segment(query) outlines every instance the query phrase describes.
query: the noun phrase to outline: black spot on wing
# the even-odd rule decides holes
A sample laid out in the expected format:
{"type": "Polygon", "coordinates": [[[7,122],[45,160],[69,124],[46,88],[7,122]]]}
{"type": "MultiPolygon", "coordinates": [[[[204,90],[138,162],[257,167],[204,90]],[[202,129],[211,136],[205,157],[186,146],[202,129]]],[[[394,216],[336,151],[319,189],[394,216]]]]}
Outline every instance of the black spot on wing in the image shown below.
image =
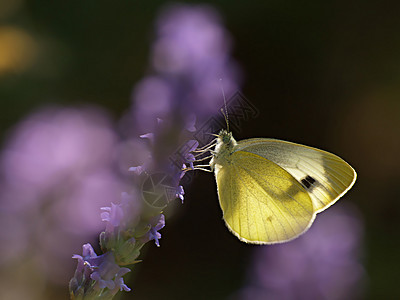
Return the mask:
{"type": "Polygon", "coordinates": [[[301,180],[301,184],[307,189],[311,189],[315,186],[316,180],[312,177],[308,175],[302,179],[301,180]]]}

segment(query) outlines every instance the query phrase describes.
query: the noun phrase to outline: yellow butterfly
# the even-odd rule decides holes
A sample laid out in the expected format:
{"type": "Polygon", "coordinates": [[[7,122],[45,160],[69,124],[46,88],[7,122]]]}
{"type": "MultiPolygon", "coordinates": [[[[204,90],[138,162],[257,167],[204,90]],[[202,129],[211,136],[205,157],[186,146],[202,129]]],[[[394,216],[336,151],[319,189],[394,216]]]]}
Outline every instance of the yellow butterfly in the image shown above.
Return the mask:
{"type": "Polygon", "coordinates": [[[237,142],[229,131],[223,130],[218,135],[216,145],[209,166],[214,170],[217,184],[219,200],[225,222],[230,231],[242,241],[249,243],[262,244],[270,244],[286,242],[292,240],[308,230],[315,218],[316,214],[324,210],[333,204],[352,187],[356,179],[356,172],[350,165],[336,155],[314,148],[293,143],[274,139],[258,138],[244,140],[237,142]]]}

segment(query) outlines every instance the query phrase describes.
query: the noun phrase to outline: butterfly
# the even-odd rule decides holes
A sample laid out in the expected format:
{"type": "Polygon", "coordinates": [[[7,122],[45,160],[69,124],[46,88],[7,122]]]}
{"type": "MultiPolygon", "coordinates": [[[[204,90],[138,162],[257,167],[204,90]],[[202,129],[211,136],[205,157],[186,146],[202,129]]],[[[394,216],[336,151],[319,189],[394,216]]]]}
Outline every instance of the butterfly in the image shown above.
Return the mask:
{"type": "Polygon", "coordinates": [[[219,201],[223,214],[223,218],[230,231],[242,241],[257,244],[270,244],[286,242],[295,238],[307,231],[315,219],[316,214],[323,211],[332,205],[352,187],[357,177],[355,170],[346,162],[338,156],[322,150],[290,142],[275,139],[259,138],[248,139],[237,142],[229,131],[221,130],[218,135],[209,165],[214,171],[217,185],[219,201]]]}

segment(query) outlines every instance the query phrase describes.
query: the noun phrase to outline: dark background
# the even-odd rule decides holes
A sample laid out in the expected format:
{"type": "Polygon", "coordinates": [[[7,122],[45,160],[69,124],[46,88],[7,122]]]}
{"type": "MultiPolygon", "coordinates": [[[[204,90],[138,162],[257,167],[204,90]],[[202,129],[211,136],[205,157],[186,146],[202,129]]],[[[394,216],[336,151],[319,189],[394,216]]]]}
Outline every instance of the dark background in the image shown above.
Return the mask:
{"type": "MultiPolygon", "coordinates": [[[[260,111],[259,117],[244,122],[240,132],[233,132],[237,139],[253,137],[273,137],[318,147],[338,154],[353,165],[359,175],[356,185],[341,201],[352,202],[362,212],[365,228],[363,262],[367,272],[367,298],[372,299],[391,299],[399,297],[398,280],[400,236],[400,210],[398,172],[400,165],[400,19],[398,15],[400,4],[396,1],[251,1],[209,1],[220,13],[234,41],[234,56],[243,69],[245,81],[242,92],[260,111]]],[[[6,0],[3,5],[0,22],[1,26],[15,26],[26,31],[34,40],[26,65],[17,70],[0,70],[0,97],[2,104],[0,135],[4,140],[9,129],[35,109],[48,104],[73,105],[83,103],[92,103],[104,107],[117,119],[128,109],[133,85],[146,74],[154,22],[165,1],[26,1],[13,8],[10,0],[6,0]]],[[[214,179],[211,174],[198,173],[190,187],[186,187],[185,203],[181,205],[177,200],[174,206],[174,215],[167,220],[167,225],[162,231],[161,249],[149,243],[128,284],[133,287],[133,292],[124,295],[123,299],[225,299],[243,285],[247,267],[254,247],[239,242],[224,226],[218,204],[214,179]]],[[[67,292],[60,287],[60,294],[67,292]]]]}

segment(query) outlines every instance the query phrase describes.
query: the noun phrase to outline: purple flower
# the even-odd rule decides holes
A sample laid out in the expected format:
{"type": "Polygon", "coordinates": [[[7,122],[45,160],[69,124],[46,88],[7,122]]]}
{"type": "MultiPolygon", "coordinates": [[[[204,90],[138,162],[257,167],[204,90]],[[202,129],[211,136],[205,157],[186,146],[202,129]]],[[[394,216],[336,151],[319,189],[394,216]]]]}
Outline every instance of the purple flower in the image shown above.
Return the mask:
{"type": "Polygon", "coordinates": [[[117,273],[114,280],[116,290],[113,291],[113,293],[116,293],[118,290],[121,291],[123,290],[127,292],[131,291],[131,289],[125,284],[123,279],[122,276],[131,271],[129,268],[120,268],[120,269],[117,273]]]}
{"type": "Polygon", "coordinates": [[[145,243],[151,240],[155,240],[155,244],[159,247],[159,239],[161,238],[161,234],[158,231],[162,229],[165,225],[165,217],[163,214],[159,214],[161,215],[156,216],[151,219],[149,224],[150,228],[150,229],[146,234],[145,236],[141,238],[141,242],[145,243]]]}
{"type": "Polygon", "coordinates": [[[337,205],[318,215],[314,224],[307,233],[295,240],[288,243],[257,248],[255,252],[253,264],[251,268],[251,275],[249,284],[237,295],[237,299],[351,299],[358,298],[362,292],[361,285],[365,272],[360,262],[360,251],[363,228],[357,212],[350,206],[339,207],[337,205]]]}
{"type": "Polygon", "coordinates": [[[82,246],[83,250],[82,252],[83,258],[84,260],[88,260],[88,259],[97,257],[97,256],[91,244],[87,243],[82,246]]]}
{"type": "Polygon", "coordinates": [[[196,130],[195,123],[196,125],[196,116],[193,112],[193,114],[189,115],[187,118],[185,126],[186,127],[184,128],[190,132],[195,132],[196,130]]]}
{"type": "Polygon", "coordinates": [[[82,245],[83,250],[82,252],[82,256],[76,254],[72,256],[73,259],[77,259],[78,263],[77,268],[75,273],[75,277],[77,280],[77,282],[81,282],[85,278],[89,278],[90,275],[92,271],[89,264],[87,263],[86,263],[88,259],[97,257],[92,247],[89,243],[82,245]]]}
{"type": "Polygon", "coordinates": [[[96,261],[99,265],[93,264],[92,266],[93,272],[90,277],[97,282],[98,286],[97,287],[101,289],[107,288],[111,290],[115,288],[115,284],[114,279],[120,268],[114,261],[110,258],[111,252],[107,252],[101,256],[100,255],[96,261]]]}
{"type": "Polygon", "coordinates": [[[153,142],[154,142],[154,134],[152,133],[148,133],[146,134],[140,135],[140,138],[147,139],[148,139],[153,142]]]}
{"type": "Polygon", "coordinates": [[[106,114],[98,108],[71,108],[53,107],[42,109],[29,116],[12,130],[0,156],[0,226],[10,230],[0,232],[0,239],[2,243],[2,254],[0,261],[9,261],[16,258],[30,257],[32,247],[36,247],[36,263],[32,268],[53,283],[64,284],[70,275],[65,271],[71,264],[70,257],[78,243],[82,244],[104,228],[99,216],[100,207],[108,205],[126,186],[116,173],[113,160],[114,146],[118,139],[106,114]],[[54,268],[55,263],[58,267],[54,268]]]}
{"type": "Polygon", "coordinates": [[[205,114],[215,114],[221,105],[222,101],[219,79],[223,77],[225,89],[229,95],[237,86],[239,79],[238,69],[230,57],[231,38],[222,25],[219,17],[215,10],[209,6],[201,5],[197,6],[181,5],[172,5],[169,9],[165,10],[159,19],[157,26],[157,37],[153,49],[153,67],[162,74],[166,74],[171,77],[181,78],[187,90],[187,94],[181,103],[185,106],[188,111],[195,112],[199,116],[205,114]]]}
{"type": "Polygon", "coordinates": [[[21,180],[28,189],[36,190],[50,188],[64,178],[68,173],[73,172],[77,175],[84,173],[89,169],[96,168],[102,161],[109,162],[109,156],[116,139],[115,134],[111,131],[109,122],[103,112],[92,109],[79,109],[48,108],[34,114],[18,126],[8,144],[2,159],[7,181],[11,184],[21,180]]]}
{"type": "Polygon", "coordinates": [[[103,213],[101,213],[101,217],[102,221],[106,222],[106,232],[108,227],[110,227],[110,231],[107,232],[113,232],[113,229],[117,228],[121,231],[126,230],[128,225],[134,223],[138,220],[142,209],[142,203],[137,199],[138,195],[132,191],[131,193],[122,192],[120,199],[119,204],[111,203],[111,207],[102,207],[103,213]]]}
{"type": "Polygon", "coordinates": [[[190,166],[193,171],[194,169],[193,162],[196,160],[195,157],[192,152],[197,149],[198,145],[199,147],[199,142],[196,140],[189,140],[187,143],[188,147],[186,151],[186,153],[184,153],[184,159],[186,164],[187,162],[190,166]]]}
{"type": "Polygon", "coordinates": [[[141,166],[134,167],[130,167],[129,170],[130,171],[134,172],[136,175],[141,175],[146,169],[145,165],[139,165],[141,166]]]}
{"type": "Polygon", "coordinates": [[[156,76],[151,76],[140,81],[135,87],[133,91],[134,106],[133,115],[137,120],[135,123],[136,130],[143,132],[154,132],[156,127],[158,126],[157,118],[166,119],[172,110],[173,96],[173,88],[166,79],[156,76]]]}
{"type": "Polygon", "coordinates": [[[178,149],[170,158],[170,161],[172,161],[172,178],[173,176],[177,185],[177,190],[179,190],[179,182],[185,174],[186,170],[188,164],[193,171],[195,166],[193,164],[196,159],[192,152],[198,148],[199,142],[196,140],[189,140],[180,147],[178,149]]]}
{"type": "MultiPolygon", "coordinates": [[[[83,247],[83,252],[82,256],[78,255],[74,255],[73,258],[78,259],[78,266],[75,274],[75,278],[79,282],[83,280],[87,280],[89,277],[96,282],[95,289],[103,289],[107,288],[114,291],[111,293],[115,293],[119,290],[131,291],[125,284],[122,277],[131,270],[125,267],[123,268],[119,267],[115,262],[112,252],[108,252],[98,257],[90,244],[85,244],[83,247]],[[80,273],[85,273],[87,277],[83,277],[80,273]]],[[[80,286],[85,285],[82,281],[80,286]]]]}
{"type": "MultiPolygon", "coordinates": [[[[144,173],[148,176],[133,176],[133,185],[132,190],[143,198],[141,214],[135,215],[136,208],[122,203],[104,207],[101,217],[106,224],[106,231],[100,234],[101,249],[107,252],[102,255],[88,258],[83,265],[91,267],[90,279],[96,281],[96,288],[106,288],[114,293],[120,290],[130,291],[121,278],[129,269],[119,268],[117,264],[126,265],[137,262],[143,244],[153,239],[158,247],[161,236],[159,232],[165,225],[165,218],[162,211],[170,200],[177,198],[184,199],[184,189],[180,182],[186,170],[182,170],[182,166],[194,169],[195,156],[193,152],[200,144],[192,138],[196,121],[202,122],[213,114],[218,114],[223,100],[219,79],[223,77],[225,90],[229,93],[236,89],[238,84],[238,74],[236,65],[230,57],[230,39],[215,11],[206,6],[172,6],[161,15],[156,27],[156,34],[151,59],[153,73],[139,82],[135,87],[132,94],[133,103],[130,117],[126,116],[123,120],[126,135],[130,136],[130,141],[122,143],[119,150],[124,154],[120,160],[120,169],[125,170],[124,162],[129,161],[130,171],[137,175],[144,173]],[[139,143],[148,148],[144,151],[129,151],[138,147],[139,143]],[[142,141],[135,139],[139,133],[148,132],[140,137],[142,141]],[[131,132],[126,132],[126,128],[135,129],[131,132]],[[126,216],[127,212],[131,212],[130,217],[126,216]],[[146,153],[147,157],[138,157],[146,153]]],[[[77,270],[83,269],[80,264],[77,270]]]]}
{"type": "Polygon", "coordinates": [[[117,205],[113,203],[111,203],[111,207],[103,207],[100,209],[106,212],[101,213],[101,217],[102,221],[107,222],[106,229],[107,232],[113,232],[115,227],[121,226],[120,225],[120,224],[124,215],[123,210],[121,205],[117,205]]]}
{"type": "Polygon", "coordinates": [[[231,57],[231,39],[215,10],[208,6],[172,5],[161,14],[156,25],[156,34],[152,50],[151,63],[155,73],[139,82],[135,88],[133,94],[134,103],[133,108],[133,114],[136,121],[136,127],[147,132],[154,132],[156,118],[169,119],[174,116],[188,123],[188,131],[194,132],[194,118],[202,122],[211,115],[218,114],[223,102],[220,85],[220,81],[222,77],[227,96],[238,89],[241,75],[238,67],[231,57]]]}
{"type": "Polygon", "coordinates": [[[184,196],[182,195],[186,194],[184,192],[183,186],[179,186],[176,193],[175,197],[178,198],[180,198],[183,204],[184,196]]]}
{"type": "MultiPolygon", "coordinates": [[[[123,272],[119,272],[117,275],[116,280],[115,278],[116,288],[119,288],[120,292],[121,291],[123,290],[127,292],[131,291],[131,290],[124,282],[123,278],[121,276],[125,275],[124,274],[123,272]]],[[[129,270],[125,272],[129,272],[131,270],[127,269],[129,270]]],[[[123,268],[126,269],[128,268],[123,268]]]]}

